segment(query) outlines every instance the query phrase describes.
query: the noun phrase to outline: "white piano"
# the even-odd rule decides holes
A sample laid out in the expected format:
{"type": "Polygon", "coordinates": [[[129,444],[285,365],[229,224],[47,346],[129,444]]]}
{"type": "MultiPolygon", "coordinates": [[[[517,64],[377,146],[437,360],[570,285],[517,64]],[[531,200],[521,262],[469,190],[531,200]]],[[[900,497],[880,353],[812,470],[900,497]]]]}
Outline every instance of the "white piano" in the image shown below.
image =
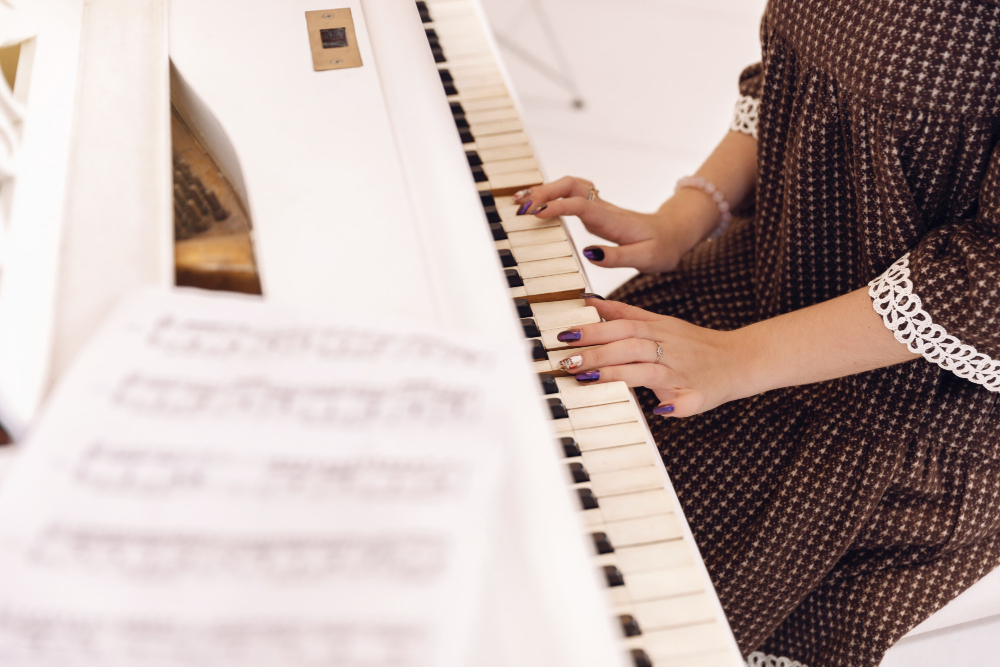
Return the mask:
{"type": "Polygon", "coordinates": [[[729,667],[744,664],[641,413],[625,385],[581,386],[555,369],[566,352],[554,334],[598,317],[579,297],[588,284],[564,225],[517,214],[511,193],[544,180],[519,117],[517,101],[477,0],[340,0],[334,4],[177,0],[128,0],[37,0],[16,6],[0,0],[0,48],[17,44],[12,92],[0,101],[0,422],[17,437],[27,431],[52,383],[112,304],[134,284],[194,284],[262,292],[263,297],[321,308],[381,312],[483,336],[524,340],[524,356],[508,360],[521,388],[505,407],[517,429],[515,460],[521,482],[504,518],[520,536],[497,556],[489,606],[479,624],[477,664],[729,667]],[[195,153],[201,167],[184,162],[195,153]]]}

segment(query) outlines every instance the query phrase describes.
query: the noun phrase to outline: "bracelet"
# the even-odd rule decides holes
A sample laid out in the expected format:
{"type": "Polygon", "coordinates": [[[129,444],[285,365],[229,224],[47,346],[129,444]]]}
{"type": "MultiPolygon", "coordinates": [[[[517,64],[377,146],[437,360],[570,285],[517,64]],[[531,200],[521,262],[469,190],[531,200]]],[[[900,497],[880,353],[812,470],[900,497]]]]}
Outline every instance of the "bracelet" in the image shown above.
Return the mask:
{"type": "Polygon", "coordinates": [[[723,193],[715,184],[700,176],[684,176],[678,180],[675,189],[675,193],[684,188],[692,188],[701,190],[711,197],[719,210],[720,218],[718,225],[708,237],[709,241],[723,234],[728,227],[731,220],[730,206],[723,193]]]}

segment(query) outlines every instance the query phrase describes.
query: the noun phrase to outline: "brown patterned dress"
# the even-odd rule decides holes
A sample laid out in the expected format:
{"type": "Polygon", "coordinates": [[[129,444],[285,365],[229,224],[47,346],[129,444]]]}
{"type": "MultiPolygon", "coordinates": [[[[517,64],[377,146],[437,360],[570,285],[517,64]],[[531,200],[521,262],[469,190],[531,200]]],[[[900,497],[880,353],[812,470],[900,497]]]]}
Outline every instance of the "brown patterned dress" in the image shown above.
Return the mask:
{"type": "MultiPolygon", "coordinates": [[[[1000,563],[1000,202],[1000,6],[996,0],[770,0],[761,26],[763,63],[744,71],[740,85],[744,106],[758,106],[758,179],[752,216],[735,223],[721,238],[695,247],[673,274],[638,276],[612,297],[715,329],[732,329],[830,299],[872,283],[873,307],[923,359],[834,381],[768,392],[683,420],[648,417],[741,648],[789,658],[811,667],[877,665],[893,642],[1000,563]]],[[[647,411],[657,404],[650,393],[642,393],[647,411]]]]}

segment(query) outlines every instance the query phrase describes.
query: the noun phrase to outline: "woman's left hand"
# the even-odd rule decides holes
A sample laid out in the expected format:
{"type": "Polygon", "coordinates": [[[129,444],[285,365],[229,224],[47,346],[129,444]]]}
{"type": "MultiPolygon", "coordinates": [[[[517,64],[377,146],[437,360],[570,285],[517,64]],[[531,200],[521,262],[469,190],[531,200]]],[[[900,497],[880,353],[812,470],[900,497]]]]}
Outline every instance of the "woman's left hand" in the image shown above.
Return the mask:
{"type": "Polygon", "coordinates": [[[575,375],[577,380],[585,384],[624,381],[631,387],[642,386],[652,390],[661,403],[654,413],[677,417],[686,417],[710,410],[726,402],[755,394],[752,344],[740,331],[717,331],[697,326],[676,318],[658,315],[623,303],[589,298],[587,304],[595,307],[606,322],[581,326],[561,333],[559,338],[574,347],[597,346],[566,358],[560,365],[562,369],[575,375]]]}

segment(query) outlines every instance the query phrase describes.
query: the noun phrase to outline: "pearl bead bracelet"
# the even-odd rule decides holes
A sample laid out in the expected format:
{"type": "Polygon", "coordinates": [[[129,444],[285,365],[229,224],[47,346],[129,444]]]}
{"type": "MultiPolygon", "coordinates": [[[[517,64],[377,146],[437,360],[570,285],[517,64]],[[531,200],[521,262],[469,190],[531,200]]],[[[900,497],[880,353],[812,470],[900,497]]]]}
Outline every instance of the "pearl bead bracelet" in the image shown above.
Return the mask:
{"type": "Polygon", "coordinates": [[[708,237],[710,240],[718,237],[726,231],[732,218],[730,211],[730,206],[723,193],[715,184],[700,176],[686,176],[679,179],[675,187],[675,193],[684,188],[692,188],[700,190],[709,195],[718,208],[720,219],[718,225],[708,237]]]}

